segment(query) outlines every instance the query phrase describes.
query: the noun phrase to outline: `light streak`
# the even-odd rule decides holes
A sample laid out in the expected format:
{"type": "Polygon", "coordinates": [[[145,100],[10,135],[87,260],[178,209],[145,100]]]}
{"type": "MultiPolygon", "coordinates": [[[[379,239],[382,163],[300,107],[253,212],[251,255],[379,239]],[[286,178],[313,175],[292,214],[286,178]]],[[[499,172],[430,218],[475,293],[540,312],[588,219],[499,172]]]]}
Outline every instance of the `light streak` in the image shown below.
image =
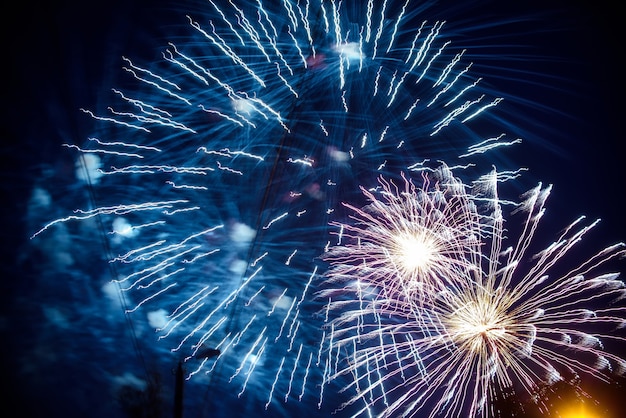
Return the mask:
{"type": "Polygon", "coordinates": [[[284,356],[281,361],[280,365],[277,370],[275,377],[270,390],[269,397],[265,405],[265,409],[267,410],[267,409],[271,403],[273,396],[274,390],[279,378],[281,371],[282,373],[282,368],[284,364],[285,358],[284,356]]]}

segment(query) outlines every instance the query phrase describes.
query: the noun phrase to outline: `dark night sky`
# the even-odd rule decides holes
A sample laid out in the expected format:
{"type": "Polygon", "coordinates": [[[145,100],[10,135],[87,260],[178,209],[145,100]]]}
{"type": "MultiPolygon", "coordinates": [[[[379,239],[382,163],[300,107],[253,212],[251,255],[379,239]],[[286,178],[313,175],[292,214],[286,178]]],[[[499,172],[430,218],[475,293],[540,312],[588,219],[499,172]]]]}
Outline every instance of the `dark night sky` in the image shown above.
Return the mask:
{"type": "MultiPolygon", "coordinates": [[[[524,143],[512,152],[510,158],[519,164],[530,168],[528,176],[519,183],[520,192],[539,181],[555,184],[545,221],[555,232],[581,214],[604,219],[593,237],[598,248],[626,238],[626,218],[624,214],[625,175],[623,165],[625,156],[623,67],[620,63],[624,50],[619,8],[604,2],[584,5],[563,0],[532,1],[522,2],[484,1],[454,7],[447,19],[452,26],[475,25],[476,39],[457,40],[455,45],[466,43],[477,65],[494,88],[505,96],[504,118],[519,127],[524,143]],[[511,22],[490,26],[490,22],[511,22]]],[[[81,143],[85,137],[85,119],[78,109],[98,102],[99,92],[112,86],[119,75],[120,55],[152,57],[166,44],[168,35],[177,32],[177,25],[186,23],[183,12],[175,13],[166,6],[157,9],[152,2],[143,0],[78,2],[63,0],[39,5],[33,3],[17,5],[21,10],[5,14],[3,29],[2,136],[0,174],[0,187],[2,199],[2,264],[4,268],[1,319],[3,339],[12,337],[4,332],[6,320],[19,323],[21,318],[11,316],[10,305],[26,288],[23,275],[15,266],[15,261],[27,239],[23,216],[32,183],[41,163],[56,164],[62,142],[81,143]]],[[[1,364],[9,370],[14,366],[9,353],[1,364]]],[[[448,2],[443,2],[434,9],[446,11],[448,2]]],[[[12,341],[13,350],[19,349],[20,341],[12,341]]],[[[617,265],[621,271],[625,271],[623,262],[617,265]]]]}

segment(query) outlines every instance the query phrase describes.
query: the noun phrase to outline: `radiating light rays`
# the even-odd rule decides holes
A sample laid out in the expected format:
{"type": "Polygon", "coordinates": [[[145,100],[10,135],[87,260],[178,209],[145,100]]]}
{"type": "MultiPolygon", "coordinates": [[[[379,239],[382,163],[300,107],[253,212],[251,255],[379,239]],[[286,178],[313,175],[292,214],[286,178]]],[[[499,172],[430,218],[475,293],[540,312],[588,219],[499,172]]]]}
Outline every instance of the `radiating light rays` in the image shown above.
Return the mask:
{"type": "Polygon", "coordinates": [[[404,294],[408,301],[416,301],[423,292],[437,291],[449,284],[453,284],[459,276],[464,280],[467,270],[474,268],[473,259],[480,255],[480,223],[477,215],[472,209],[474,203],[469,199],[462,183],[453,177],[447,167],[441,167],[432,183],[424,176],[424,185],[418,188],[409,180],[404,177],[400,186],[381,178],[377,197],[373,192],[362,189],[364,195],[370,203],[362,209],[348,204],[343,204],[351,211],[350,222],[334,224],[339,227],[338,242],[323,258],[332,265],[326,279],[333,281],[351,281],[357,279],[365,286],[381,287],[397,295],[404,294]]]}
{"type": "Polygon", "coordinates": [[[415,214],[412,202],[423,202],[439,192],[438,185],[427,182],[420,189],[405,180],[405,187],[389,189],[388,182],[382,182],[381,197],[365,192],[377,211],[353,208],[355,222],[349,226],[341,224],[343,232],[337,246],[331,247],[325,257],[330,264],[325,287],[320,296],[327,299],[331,316],[329,341],[333,350],[345,353],[329,380],[342,375],[351,375],[354,381],[343,389],[353,396],[343,407],[362,405],[359,413],[384,416],[492,416],[491,404],[498,393],[511,389],[531,395],[540,384],[563,380],[563,374],[587,374],[606,381],[611,373],[626,373],[626,359],[604,350],[602,341],[613,340],[626,343],[622,329],[626,326],[626,288],[615,273],[600,273],[603,264],[626,254],[623,244],[614,245],[574,264],[574,269],[563,266],[575,245],[581,242],[596,223],[583,225],[581,218],[568,225],[556,241],[534,255],[530,254],[550,189],[540,185],[523,196],[509,221],[522,217],[519,235],[515,238],[505,236],[503,207],[497,191],[498,176],[495,172],[476,181],[473,188],[456,183],[457,198],[448,202],[455,207],[461,203],[466,223],[447,220],[447,224],[474,229],[473,241],[458,243],[454,268],[434,271],[422,279],[422,286],[412,288],[402,285],[404,272],[394,267],[391,274],[384,274],[385,266],[394,266],[392,249],[398,225],[405,223],[429,227],[437,235],[437,223],[425,224],[415,214]],[[398,204],[378,204],[381,199],[398,204]],[[383,224],[380,219],[394,219],[383,224]]]}

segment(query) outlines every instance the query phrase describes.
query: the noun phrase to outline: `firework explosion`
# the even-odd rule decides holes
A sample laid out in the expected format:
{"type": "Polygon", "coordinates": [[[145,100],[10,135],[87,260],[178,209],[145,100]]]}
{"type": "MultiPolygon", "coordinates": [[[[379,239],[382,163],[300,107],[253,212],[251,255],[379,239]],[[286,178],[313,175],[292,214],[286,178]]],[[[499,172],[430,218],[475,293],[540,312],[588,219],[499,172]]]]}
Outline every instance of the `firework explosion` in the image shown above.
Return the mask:
{"type": "MultiPolygon", "coordinates": [[[[90,209],[59,217],[34,234],[65,227],[69,221],[99,219],[105,227],[109,259],[131,318],[157,329],[158,349],[173,352],[187,363],[188,377],[201,382],[209,380],[214,391],[228,395],[218,405],[226,412],[234,402],[255,413],[290,400],[314,399],[319,408],[336,408],[323,402],[330,384],[344,385],[337,366],[342,349],[353,343],[350,334],[372,339],[366,319],[371,315],[381,327],[378,312],[356,313],[353,302],[391,313],[395,324],[416,330],[405,335],[404,350],[395,349],[397,370],[410,382],[405,356],[431,355],[430,345],[420,346],[421,336],[441,333],[445,313],[431,311],[434,293],[441,304],[480,282],[485,242],[496,235],[475,208],[477,197],[466,193],[466,185],[449,175],[420,190],[408,182],[402,193],[390,182],[381,183],[386,192],[379,200],[374,192],[364,192],[374,203],[366,210],[350,204],[355,220],[343,226],[344,240],[361,239],[360,245],[332,247],[327,258],[331,263],[330,281],[360,290],[332,302],[322,317],[316,316],[327,300],[312,298],[324,265],[318,258],[328,247],[329,220],[343,212],[340,201],[360,202],[358,184],[373,184],[380,173],[390,178],[400,171],[424,173],[425,159],[465,158],[519,142],[498,131],[482,133],[471,125],[500,102],[471,71],[472,65],[444,36],[444,22],[422,20],[407,2],[347,6],[344,2],[230,2],[225,6],[209,0],[207,17],[186,16],[189,33],[187,40],[169,44],[158,61],[146,65],[124,56],[123,69],[129,80],[110,92],[110,108],[81,110],[97,123],[85,146],[66,145],[78,151],[77,179],[89,187],[90,209]],[[324,315],[344,311],[340,318],[321,331],[324,315]],[[381,264],[358,265],[352,261],[376,258],[381,264]],[[208,347],[220,350],[218,358],[205,357],[208,347]],[[381,304],[367,306],[368,298],[381,304]]],[[[380,360],[391,362],[385,355],[360,348],[353,350],[353,365],[344,370],[357,376],[352,385],[363,386],[363,368],[382,374],[380,360]]],[[[412,392],[402,398],[396,395],[403,386],[398,384],[387,390],[397,399],[389,411],[400,410],[415,400],[412,392]]],[[[383,378],[357,398],[373,401],[389,380],[383,378]]],[[[417,376],[430,371],[419,366],[417,376]]]]}
{"type": "Polygon", "coordinates": [[[480,248],[476,248],[480,224],[475,213],[469,210],[473,203],[469,200],[462,183],[450,176],[445,184],[438,182],[431,191],[426,177],[424,188],[418,189],[405,178],[403,190],[381,177],[380,181],[382,200],[378,200],[372,192],[362,188],[363,193],[372,203],[362,209],[345,204],[354,214],[346,224],[332,223],[340,228],[339,241],[346,240],[355,244],[334,246],[324,258],[333,266],[340,266],[327,275],[327,282],[357,279],[366,286],[385,283],[384,289],[396,295],[404,295],[405,300],[411,303],[418,301],[421,295],[444,288],[448,281],[453,282],[474,265],[472,258],[479,254],[480,248]],[[355,260],[372,260],[361,265],[355,260]]]}
{"type": "Polygon", "coordinates": [[[588,374],[605,381],[611,372],[621,375],[626,372],[626,360],[603,350],[603,340],[625,340],[613,332],[626,326],[626,307],[618,302],[626,296],[626,289],[616,273],[600,274],[594,272],[603,263],[626,254],[623,243],[606,248],[567,271],[559,271],[559,264],[596,223],[582,226],[582,218],[567,226],[557,240],[531,257],[527,254],[541,218],[550,189],[539,186],[525,194],[513,212],[523,217],[523,227],[516,241],[506,248],[502,201],[498,199],[497,184],[503,177],[495,172],[478,180],[470,192],[445,166],[427,176],[421,189],[405,178],[402,189],[385,180],[380,180],[381,199],[371,192],[363,191],[371,203],[362,209],[346,205],[353,211],[352,222],[340,225],[339,243],[324,256],[330,264],[324,291],[319,296],[328,299],[328,308],[338,314],[331,324],[333,350],[346,352],[344,362],[334,366],[334,374],[352,374],[354,381],[349,387],[356,394],[346,405],[361,402],[365,404],[361,412],[379,412],[381,416],[416,416],[420,411],[430,416],[494,416],[491,404],[499,394],[511,388],[533,394],[541,382],[552,383],[563,379],[563,374],[588,374]],[[404,255],[406,236],[418,244],[413,257],[404,255]]]}

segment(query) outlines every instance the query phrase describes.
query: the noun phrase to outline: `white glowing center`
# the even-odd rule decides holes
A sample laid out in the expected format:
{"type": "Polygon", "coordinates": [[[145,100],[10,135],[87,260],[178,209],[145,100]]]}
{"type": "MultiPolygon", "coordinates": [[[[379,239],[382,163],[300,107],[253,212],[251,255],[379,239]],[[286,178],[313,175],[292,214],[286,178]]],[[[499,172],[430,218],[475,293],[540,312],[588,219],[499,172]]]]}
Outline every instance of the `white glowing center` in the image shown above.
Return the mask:
{"type": "Polygon", "coordinates": [[[396,254],[399,259],[400,263],[405,270],[412,272],[416,272],[426,270],[438,253],[438,249],[435,240],[423,233],[416,233],[412,234],[406,234],[396,237],[395,241],[397,252],[396,254]]]}
{"type": "Polygon", "coordinates": [[[493,345],[498,341],[502,344],[511,337],[507,330],[512,321],[506,313],[495,304],[487,298],[464,303],[458,299],[454,304],[459,307],[452,311],[445,321],[448,327],[451,336],[458,344],[473,352],[483,352],[489,345],[493,345]]]}

